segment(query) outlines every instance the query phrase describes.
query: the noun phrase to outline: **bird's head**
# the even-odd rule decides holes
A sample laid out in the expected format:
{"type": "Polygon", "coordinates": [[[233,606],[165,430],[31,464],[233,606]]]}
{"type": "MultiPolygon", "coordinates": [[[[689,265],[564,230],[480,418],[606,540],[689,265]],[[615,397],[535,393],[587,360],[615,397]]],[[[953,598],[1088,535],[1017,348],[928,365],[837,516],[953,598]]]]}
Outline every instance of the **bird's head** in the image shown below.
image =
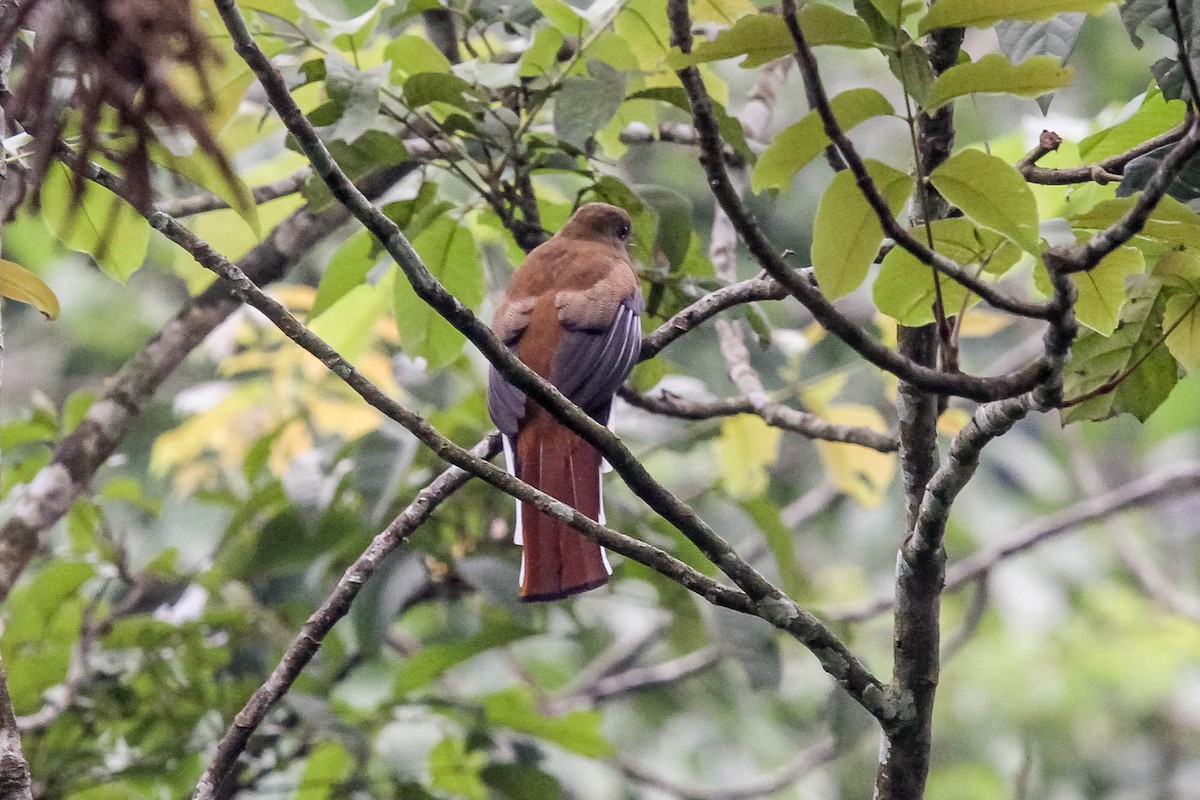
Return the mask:
{"type": "Polygon", "coordinates": [[[572,216],[558,234],[559,237],[605,242],[624,248],[629,241],[632,230],[632,223],[629,214],[621,208],[605,203],[595,202],[580,207],[572,216]]]}

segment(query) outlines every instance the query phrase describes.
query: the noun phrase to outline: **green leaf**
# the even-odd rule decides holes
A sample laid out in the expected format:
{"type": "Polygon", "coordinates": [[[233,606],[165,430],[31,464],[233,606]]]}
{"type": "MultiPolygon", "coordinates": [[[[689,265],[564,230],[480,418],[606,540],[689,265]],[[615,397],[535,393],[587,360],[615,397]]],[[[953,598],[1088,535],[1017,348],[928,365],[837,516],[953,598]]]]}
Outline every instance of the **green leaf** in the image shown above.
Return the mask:
{"type": "MultiPolygon", "coordinates": [[[[1143,97],[1133,112],[1127,115],[1123,114],[1120,122],[1084,138],[1079,145],[1080,158],[1095,161],[1127,151],[1151,138],[1167,131],[1184,121],[1187,106],[1180,100],[1169,100],[1157,91],[1152,91],[1143,97]]],[[[1136,100],[1127,106],[1127,110],[1135,104],[1136,100]]]]}
{"type": "Polygon", "coordinates": [[[695,0],[691,3],[693,19],[698,22],[710,22],[719,24],[730,25],[734,24],[735,20],[747,14],[754,14],[757,10],[750,0],[695,0]]]}
{"type": "Polygon", "coordinates": [[[523,53],[519,63],[518,74],[520,78],[537,77],[551,74],[558,61],[558,55],[564,44],[563,34],[554,27],[540,27],[536,32],[532,45],[523,53]]]}
{"type": "Polygon", "coordinates": [[[937,76],[934,72],[926,51],[921,45],[911,39],[906,32],[901,31],[902,42],[899,47],[888,51],[889,67],[904,88],[907,94],[915,99],[924,108],[937,76]]]}
{"type": "Polygon", "coordinates": [[[452,65],[442,52],[428,40],[422,37],[406,34],[393,39],[384,50],[384,57],[391,62],[391,82],[401,84],[405,78],[418,73],[449,73],[452,65]]]}
{"type": "Polygon", "coordinates": [[[1032,21],[1044,20],[1063,12],[1085,12],[1099,15],[1113,0],[938,0],[919,24],[919,33],[924,34],[933,29],[951,27],[989,27],[1002,20],[1013,19],[1032,21]]]}
{"type": "Polygon", "coordinates": [[[764,496],[759,497],[742,503],[742,508],[748,513],[762,533],[773,555],[783,588],[793,598],[803,597],[809,588],[809,584],[798,563],[795,552],[794,539],[797,533],[785,525],[780,515],[780,506],[764,496]]]}
{"type": "MultiPolygon", "coordinates": [[[[753,160],[753,156],[746,141],[744,130],[738,120],[730,116],[722,105],[714,102],[714,111],[722,138],[741,155],[749,160],[753,160]]],[[[680,87],[656,87],[635,92],[628,99],[632,100],[643,99],[665,102],[690,114],[691,106],[685,91],[680,87]]]]}
{"type": "Polygon", "coordinates": [[[517,764],[491,764],[482,771],[481,776],[486,784],[501,794],[507,800],[562,800],[562,789],[558,781],[551,775],[534,767],[517,764]]]}
{"type": "Polygon", "coordinates": [[[318,744],[307,760],[297,791],[293,796],[293,800],[329,800],[344,796],[340,785],[350,777],[354,764],[353,758],[342,744],[335,742],[323,742],[318,744]]]}
{"type": "MultiPolygon", "coordinates": [[[[675,70],[702,63],[745,56],[739,67],[754,68],[792,53],[795,45],[784,20],[776,14],[760,13],[740,18],[732,27],[720,31],[714,40],[697,42],[689,55],[676,48],[667,57],[668,64],[675,70]]],[[[864,21],[830,6],[817,3],[808,3],[797,15],[809,46],[838,45],[855,48],[868,48],[875,44],[864,21]]]]}
{"type": "Polygon", "coordinates": [[[953,66],[936,79],[926,105],[927,110],[935,109],[958,97],[975,93],[1001,93],[1029,97],[1037,97],[1067,85],[1073,74],[1073,68],[1063,66],[1056,56],[1033,56],[1017,66],[1000,54],[992,53],[975,62],[953,66]]]}
{"type": "Polygon", "coordinates": [[[95,575],[95,567],[86,563],[67,561],[55,561],[37,574],[35,578],[15,589],[9,602],[9,617],[1,639],[7,647],[29,642],[36,642],[44,636],[53,619],[68,598],[75,597],[83,584],[95,575]]]}
{"type": "MultiPolygon", "coordinates": [[[[473,236],[468,228],[459,220],[443,215],[427,227],[412,243],[428,270],[461,302],[468,307],[477,308],[482,301],[485,289],[482,272],[473,236]]],[[[430,369],[438,369],[457,357],[465,340],[462,334],[417,296],[407,279],[401,274],[395,278],[395,315],[402,345],[411,355],[425,357],[430,369]]]]}
{"type": "MultiPolygon", "coordinates": [[[[901,247],[893,247],[882,262],[872,289],[873,298],[879,311],[904,325],[914,327],[927,324],[935,320],[934,307],[937,296],[933,269],[920,261],[901,247]]],[[[942,301],[948,315],[957,313],[968,295],[968,291],[958,283],[944,276],[939,276],[942,301]]],[[[968,307],[978,302],[978,298],[972,294],[968,307]]]]}
{"type": "MultiPolygon", "coordinates": [[[[1180,34],[1176,28],[1174,18],[1167,3],[1162,0],[1128,0],[1120,5],[1120,14],[1134,47],[1152,52],[1162,52],[1155,47],[1147,48],[1140,29],[1147,28],[1157,32],[1170,41],[1179,40],[1180,34]]],[[[1172,47],[1168,55],[1157,59],[1151,66],[1151,73],[1164,96],[1170,99],[1186,98],[1189,92],[1184,71],[1179,62],[1176,49],[1172,47]]],[[[1193,3],[1180,3],[1179,7],[1184,49],[1189,54],[1193,72],[1200,67],[1200,59],[1196,57],[1197,47],[1200,42],[1200,18],[1193,3]]]]}
{"type": "Polygon", "coordinates": [[[1002,159],[974,149],[967,149],[953,156],[929,174],[931,182],[945,198],[978,224],[1006,236],[1028,252],[1036,254],[1040,251],[1037,205],[1032,192],[1020,173],[1002,159]]]}
{"type": "Polygon", "coordinates": [[[560,139],[582,150],[586,148],[587,142],[611,120],[624,99],[628,75],[617,71],[603,61],[592,61],[587,65],[591,77],[569,77],[564,81],[561,89],[556,93],[553,118],[556,133],[560,139]]]}
{"type": "Polygon", "coordinates": [[[562,0],[533,0],[533,4],[552,25],[564,34],[575,36],[582,36],[588,28],[587,20],[573,7],[562,0]]]}
{"type": "MultiPolygon", "coordinates": [[[[1168,196],[1162,199],[1143,227],[1130,242],[1149,255],[1160,254],[1183,247],[1200,250],[1200,226],[1196,213],[1178,201],[1168,196]]],[[[1071,227],[1078,233],[1089,235],[1105,228],[1123,217],[1136,202],[1136,198],[1132,197],[1101,202],[1082,214],[1070,218],[1071,227]]]]}
{"type": "Polygon", "coordinates": [[[545,717],[537,710],[528,694],[520,689],[511,689],[484,697],[483,705],[488,722],[546,740],[574,753],[593,758],[603,758],[613,755],[613,747],[600,731],[602,717],[600,711],[575,711],[556,718],[545,717]]]}
{"type": "Polygon", "coordinates": [[[486,606],[482,612],[479,632],[472,636],[444,644],[427,645],[405,661],[397,671],[395,682],[397,692],[403,694],[424,686],[450,668],[486,651],[502,646],[533,634],[532,630],[516,622],[503,611],[486,606]]]}
{"type": "Polygon", "coordinates": [[[354,141],[371,129],[374,124],[380,108],[380,91],[389,74],[388,65],[379,65],[367,70],[359,70],[334,52],[326,56],[326,87],[330,100],[340,111],[329,138],[349,142],[354,141]]]}
{"type": "Polygon", "coordinates": [[[41,204],[45,223],[64,246],[90,254],[104,273],[123,283],[143,264],[149,240],[149,224],[134,208],[111,192],[91,182],[85,182],[83,195],[77,207],[71,201],[72,173],[62,163],[56,162],[49,166],[41,188],[41,204]]]}
{"type": "Polygon", "coordinates": [[[150,150],[152,158],[172,172],[184,177],[198,186],[211,192],[226,203],[246,223],[257,238],[261,236],[261,225],[256,204],[251,190],[238,175],[225,173],[208,154],[198,149],[190,155],[182,157],[175,155],[164,147],[152,145],[150,150]]]}
{"type": "Polygon", "coordinates": [[[487,763],[487,754],[476,750],[468,750],[465,742],[457,737],[447,737],[432,748],[429,754],[429,764],[431,783],[433,788],[472,800],[485,800],[487,796],[487,789],[481,778],[481,771],[487,763]]]}
{"type": "Polygon", "coordinates": [[[349,289],[309,324],[310,328],[349,361],[356,362],[373,342],[377,323],[387,313],[392,287],[386,282],[394,278],[390,273],[386,280],[382,280],[375,286],[362,283],[349,289]]]}
{"type": "MultiPolygon", "coordinates": [[[[919,326],[934,321],[933,307],[936,297],[931,268],[918,260],[902,248],[894,247],[885,257],[873,287],[873,297],[880,311],[905,325],[919,326]]],[[[1020,260],[1022,253],[1015,245],[992,231],[980,228],[964,217],[932,221],[930,226],[936,251],[969,268],[981,268],[985,274],[1001,276],[1020,260]]],[[[954,281],[942,277],[941,286],[943,300],[949,313],[958,313],[968,292],[954,281]]],[[[910,228],[911,235],[922,239],[925,235],[924,227],[910,228]]],[[[972,295],[968,307],[978,302],[978,298],[972,295]]]]}
{"type": "Polygon", "coordinates": [[[1150,273],[1169,287],[1178,288],[1200,293],[1200,255],[1186,251],[1174,251],[1159,258],[1150,273]]]}
{"type": "Polygon", "coordinates": [[[359,231],[348,239],[333,255],[319,284],[316,296],[309,314],[310,322],[316,318],[348,292],[365,281],[368,273],[379,260],[375,245],[375,241],[368,231],[359,231]]]}
{"type": "Polygon", "coordinates": [[[657,213],[658,221],[653,248],[655,254],[662,253],[673,271],[680,269],[684,264],[687,258],[693,234],[692,225],[692,209],[690,201],[680,193],[662,186],[645,184],[632,186],[637,195],[657,213]]]}
{"type": "Polygon", "coordinates": [[[1176,293],[1167,301],[1164,311],[1163,328],[1170,331],[1165,340],[1168,350],[1189,373],[1200,367],[1200,294],[1193,291],[1176,293]]]}
{"type": "MultiPolygon", "coordinates": [[[[1131,160],[1125,167],[1116,194],[1118,198],[1130,196],[1144,188],[1168,154],[1174,150],[1176,144],[1169,144],[1158,148],[1131,160]]],[[[1187,161],[1168,187],[1168,195],[1184,203],[1200,198],[1200,159],[1192,158],[1187,161]]]]}
{"type": "MultiPolygon", "coordinates": [[[[408,161],[408,155],[402,140],[382,130],[370,129],[353,141],[331,140],[328,144],[328,151],[351,180],[356,180],[380,168],[408,161]]],[[[303,193],[312,213],[317,213],[331,207],[335,202],[325,182],[319,178],[308,181],[303,193]]]]}
{"type": "Polygon", "coordinates": [[[662,0],[629,0],[622,3],[619,11],[613,21],[613,29],[616,35],[627,43],[637,58],[640,68],[648,72],[658,72],[671,49],[670,44],[670,32],[662,0]]]}
{"type": "Polygon", "coordinates": [[[1103,335],[1110,335],[1118,325],[1121,309],[1126,301],[1125,283],[1128,277],[1145,271],[1145,262],[1142,253],[1134,247],[1122,247],[1107,255],[1094,269],[1070,275],[1078,293],[1075,309],[1079,322],[1103,335]]]}
{"type": "Polygon", "coordinates": [[[453,74],[430,72],[414,74],[404,83],[403,94],[406,104],[413,109],[437,102],[441,102],[470,112],[478,103],[478,99],[472,86],[464,80],[453,74]]]}
{"type": "Polygon", "coordinates": [[[996,27],[1001,51],[1011,62],[1018,63],[1032,56],[1051,55],[1065,61],[1073,50],[1087,15],[1080,12],[1071,12],[1058,15],[1041,22],[1013,21],[1000,22],[996,27]]]}
{"type": "Polygon", "coordinates": [[[1063,425],[1082,420],[1104,420],[1122,413],[1129,413],[1144,421],[1165,399],[1177,381],[1178,369],[1175,360],[1165,348],[1156,345],[1161,337],[1163,316],[1166,300],[1161,281],[1148,277],[1135,280],[1122,310],[1120,323],[1110,337],[1084,329],[1072,347],[1072,357],[1064,373],[1064,396],[1068,400],[1082,396],[1105,385],[1140,361],[1139,365],[1115,390],[1063,409],[1061,416],[1063,425]]]}
{"type": "MultiPolygon", "coordinates": [[[[824,294],[832,300],[850,293],[860,285],[877,256],[884,233],[877,216],[859,189],[855,177],[848,169],[835,175],[819,204],[814,223],[811,256],[817,280],[824,294]]],[[[866,166],[877,188],[894,215],[901,210],[913,186],[913,181],[908,175],[877,161],[867,159],[866,166]]]]}
{"type": "MultiPolygon", "coordinates": [[[[759,158],[751,177],[752,189],[756,194],[768,189],[781,189],[787,186],[796,173],[830,144],[819,115],[811,110],[804,118],[778,133],[759,158]]],[[[831,100],[834,115],[844,132],[868,119],[893,113],[892,105],[877,91],[868,87],[845,91],[831,100]]]]}
{"type": "Polygon", "coordinates": [[[57,319],[60,313],[60,306],[57,297],[47,284],[38,277],[15,262],[0,259],[0,296],[33,306],[49,319],[57,319]]]}

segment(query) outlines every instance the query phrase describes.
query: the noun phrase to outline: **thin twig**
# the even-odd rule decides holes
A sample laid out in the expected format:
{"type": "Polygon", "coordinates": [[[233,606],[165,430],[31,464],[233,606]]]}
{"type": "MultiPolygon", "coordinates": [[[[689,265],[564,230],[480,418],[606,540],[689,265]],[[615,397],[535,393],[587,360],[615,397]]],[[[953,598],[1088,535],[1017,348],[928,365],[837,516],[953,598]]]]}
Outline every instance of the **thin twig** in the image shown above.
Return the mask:
{"type": "MultiPolygon", "coordinates": [[[[229,203],[209,191],[164,202],[161,206],[165,213],[177,218],[182,218],[215,210],[229,208],[229,203]]],[[[312,176],[312,169],[306,166],[292,174],[275,182],[254,187],[250,190],[254,204],[259,205],[300,191],[312,176]]]]}
{"type": "MultiPolygon", "coordinates": [[[[765,300],[780,300],[787,296],[787,292],[780,283],[770,278],[753,278],[728,285],[708,293],[675,314],[642,340],[640,360],[647,360],[659,354],[665,347],[722,311],[747,303],[765,300]]],[[[801,277],[811,279],[812,271],[810,267],[798,271],[801,277]]]]}
{"type": "MultiPolygon", "coordinates": [[[[799,606],[750,565],[692,509],[657,482],[623,443],[515,357],[476,316],[431,275],[398,226],[364,199],[333,160],[311,124],[290,95],[286,83],[255,42],[233,0],[215,0],[237,52],[255,72],[273,107],[337,200],[344,204],[383,244],[422,300],[467,337],[506,379],[597,449],[639,498],[682,533],[745,593],[732,592],[653,548],[649,548],[600,525],[485,462],[466,458],[423,419],[388,399],[339,356],[283,311],[279,314],[251,282],[188,231],[171,234],[177,242],[184,241],[203,266],[223,272],[260,310],[269,309],[268,317],[290,337],[322,359],[368,401],[413,431],[442,457],[468,469],[504,491],[531,502],[617,552],[665,567],[711,601],[722,600],[788,631],[811,650],[823,666],[861,705],[882,721],[892,715],[878,681],[828,628],[799,606]]],[[[161,213],[150,215],[152,225],[170,227],[173,221],[161,213]]]]}
{"type": "MultiPolygon", "coordinates": [[[[1007,542],[997,547],[983,550],[962,559],[948,567],[944,591],[951,591],[993,570],[1011,558],[1024,553],[1042,543],[1090,524],[1103,521],[1122,511],[1153,505],[1166,500],[1200,493],[1200,463],[1188,463],[1161,470],[1100,495],[1081,501],[1062,511],[1027,524],[1018,529],[1007,542]]],[[[824,616],[839,622],[863,622],[893,608],[892,599],[878,599],[865,604],[855,604],[829,610],[824,616]]]]}
{"type": "Polygon", "coordinates": [[[617,761],[617,767],[626,777],[683,800],[749,800],[774,794],[786,788],[818,767],[835,759],[838,754],[834,738],[828,737],[802,751],[790,762],[773,773],[727,788],[706,788],[685,786],[661,777],[645,767],[626,760],[617,761]]]}
{"type": "Polygon", "coordinates": [[[687,678],[714,667],[725,657],[726,653],[719,647],[707,647],[681,657],[650,666],[634,667],[615,674],[604,676],[570,693],[556,697],[550,703],[550,714],[557,714],[580,708],[587,708],[641,691],[677,683],[687,678]]]}
{"type": "Polygon", "coordinates": [[[657,395],[638,393],[623,387],[619,394],[625,401],[636,407],[651,413],[691,420],[702,420],[748,413],[762,417],[768,425],[796,433],[813,440],[853,444],[886,453],[897,451],[895,436],[863,427],[832,423],[814,414],[771,401],[769,417],[763,413],[764,405],[746,397],[711,400],[687,400],[662,389],[657,395]]]}
{"type": "MultiPolygon", "coordinates": [[[[220,740],[215,753],[197,787],[195,797],[212,797],[232,778],[235,765],[249,738],[262,722],[271,708],[283,697],[304,668],[314,656],[331,628],[350,611],[354,599],[381,562],[429,518],[439,505],[472,477],[470,473],[451,466],[417,494],[409,504],[384,530],[377,534],[365,551],[344,573],[331,593],[316,611],[310,616],[269,677],[249,699],[220,740]]],[[[491,459],[499,450],[499,437],[494,434],[479,443],[470,451],[477,459],[491,459]]]]}
{"type": "MultiPolygon", "coordinates": [[[[241,305],[224,282],[218,282],[189,302],[106,382],[104,391],[98,396],[79,425],[58,443],[49,461],[26,486],[11,515],[0,528],[0,600],[6,597],[36,550],[39,536],[64,516],[77,497],[84,493],[98,470],[115,451],[160,386],[186,358],[219,324],[241,305]]],[[[303,208],[290,215],[238,262],[242,269],[258,284],[268,284],[284,276],[311,247],[339,228],[349,216],[344,209],[336,205],[318,214],[303,208]]],[[[417,167],[411,162],[376,172],[362,181],[362,189],[368,197],[377,197],[417,167]]]]}
{"type": "Polygon", "coordinates": [[[1101,160],[1093,164],[1064,168],[1047,168],[1037,166],[1037,160],[1056,150],[1061,143],[1061,138],[1052,132],[1043,131],[1038,145],[1015,165],[1029,183],[1047,185],[1067,185],[1090,182],[1105,183],[1119,181],[1129,162],[1161,147],[1178,142],[1185,133],[1186,126],[1181,124],[1126,151],[1101,160]]]}
{"type": "Polygon", "coordinates": [[[991,284],[975,278],[970,271],[916,239],[897,220],[867,170],[864,162],[836,119],[821,79],[816,59],[799,25],[795,0],[783,0],[782,5],[784,18],[796,47],[795,57],[801,71],[811,77],[812,102],[823,123],[826,134],[842,155],[864,197],[875,213],[886,235],[921,262],[944,274],[970,290],[996,308],[1021,316],[1043,320],[1048,319],[1051,312],[1047,304],[1011,298],[991,284]]]}
{"type": "MultiPolygon", "coordinates": [[[[961,374],[951,374],[917,364],[871,338],[864,330],[840,312],[808,281],[797,277],[766,238],[729,179],[721,156],[723,144],[714,114],[712,100],[696,67],[686,67],[677,73],[690,100],[694,125],[700,136],[701,162],[715,198],[758,263],[806,307],[824,328],[843,341],[870,363],[927,391],[984,401],[1016,396],[1036,386],[1045,376],[1045,366],[1037,362],[1008,375],[983,378],[961,374]]],[[[690,13],[684,0],[669,0],[667,5],[673,45],[689,53],[692,45],[690,13]]]]}
{"type": "MultiPolygon", "coordinates": [[[[1171,612],[1200,623],[1200,598],[1175,587],[1154,561],[1142,548],[1136,530],[1124,515],[1113,514],[1104,520],[1104,525],[1111,538],[1118,557],[1128,572],[1159,605],[1171,612]]],[[[1099,494],[1107,491],[1106,481],[1094,459],[1079,435],[1072,435],[1071,462],[1076,479],[1081,489],[1090,494],[1099,494]]]]}

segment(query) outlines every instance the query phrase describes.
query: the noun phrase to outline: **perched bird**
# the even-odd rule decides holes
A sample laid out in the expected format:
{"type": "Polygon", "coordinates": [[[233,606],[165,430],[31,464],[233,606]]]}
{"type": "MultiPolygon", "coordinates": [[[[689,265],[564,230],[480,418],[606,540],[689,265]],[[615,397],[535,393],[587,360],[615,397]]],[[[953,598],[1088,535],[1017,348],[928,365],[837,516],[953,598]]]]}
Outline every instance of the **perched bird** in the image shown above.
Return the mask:
{"type": "MultiPolygon", "coordinates": [[[[640,316],[645,304],[626,248],[632,224],[626,211],[602,202],[581,206],[556,235],[530,252],[517,270],[495,313],[493,328],[497,336],[525,363],[600,423],[608,424],[613,397],[638,360],[641,337],[640,316]]],[[[518,477],[594,519],[603,522],[600,453],[504,379],[493,367],[489,379],[488,410],[504,439],[509,468],[518,477]]],[[[605,584],[612,570],[601,547],[529,503],[519,503],[515,539],[523,548],[520,595],[526,601],[558,599],[605,584]]]]}

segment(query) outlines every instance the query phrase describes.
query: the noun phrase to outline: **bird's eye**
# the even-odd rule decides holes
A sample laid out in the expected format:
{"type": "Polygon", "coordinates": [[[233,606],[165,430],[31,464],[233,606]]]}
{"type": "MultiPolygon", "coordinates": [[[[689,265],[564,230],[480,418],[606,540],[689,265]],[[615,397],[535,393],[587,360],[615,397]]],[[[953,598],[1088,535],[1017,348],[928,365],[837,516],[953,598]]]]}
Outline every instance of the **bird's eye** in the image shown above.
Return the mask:
{"type": "Polygon", "coordinates": [[[623,240],[628,238],[630,234],[631,230],[629,225],[625,223],[621,223],[618,229],[618,234],[619,238],[623,240]]]}

